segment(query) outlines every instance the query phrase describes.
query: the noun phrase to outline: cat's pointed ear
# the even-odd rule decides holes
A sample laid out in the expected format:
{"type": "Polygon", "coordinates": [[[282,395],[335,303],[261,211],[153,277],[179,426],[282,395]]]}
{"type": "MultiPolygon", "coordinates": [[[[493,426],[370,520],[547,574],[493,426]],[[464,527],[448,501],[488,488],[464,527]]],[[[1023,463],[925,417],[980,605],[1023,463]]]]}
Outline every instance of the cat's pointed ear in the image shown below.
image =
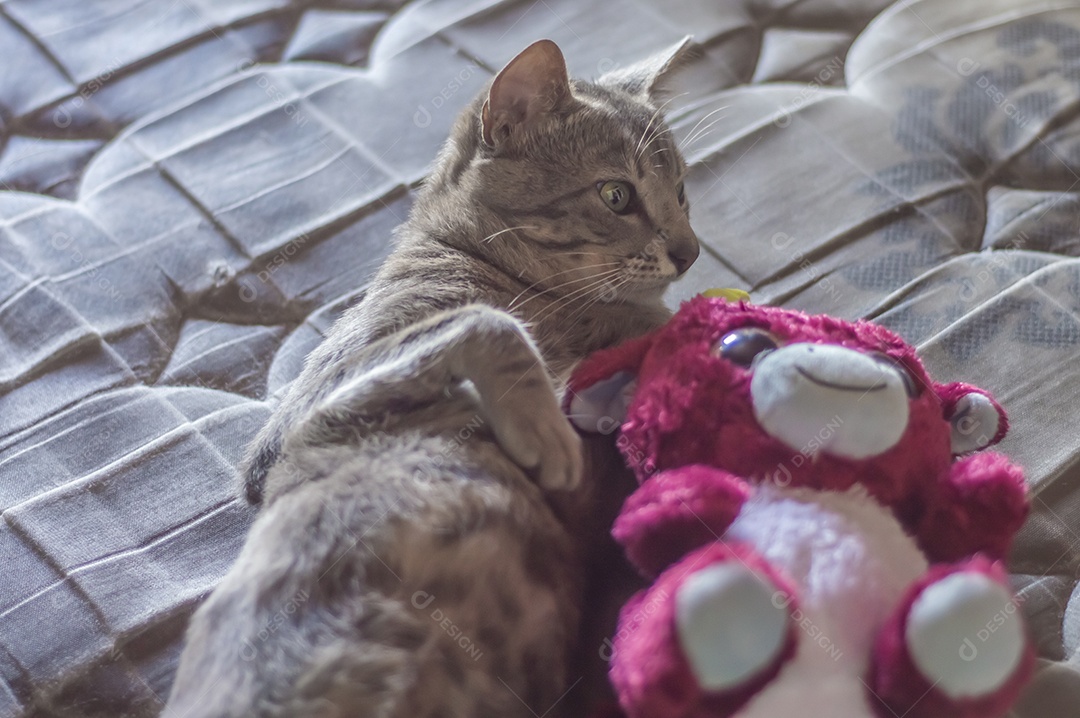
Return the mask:
{"type": "Polygon", "coordinates": [[[571,98],[568,75],[562,52],[554,42],[544,39],[531,44],[508,63],[493,80],[481,115],[483,140],[490,146],[497,146],[507,138],[521,131],[545,114],[558,109],[571,98]]]}
{"type": "Polygon", "coordinates": [[[667,84],[675,71],[699,53],[699,45],[688,35],[680,41],[635,64],[613,70],[601,76],[597,82],[604,86],[618,88],[652,104],[657,104],[667,88],[667,84]]]}
{"type": "Polygon", "coordinates": [[[611,349],[602,350],[590,356],[577,367],[572,375],[564,399],[564,409],[571,423],[583,432],[609,434],[620,428],[623,423],[637,383],[637,374],[645,356],[653,345],[655,334],[651,334],[624,343],[611,349]]]}

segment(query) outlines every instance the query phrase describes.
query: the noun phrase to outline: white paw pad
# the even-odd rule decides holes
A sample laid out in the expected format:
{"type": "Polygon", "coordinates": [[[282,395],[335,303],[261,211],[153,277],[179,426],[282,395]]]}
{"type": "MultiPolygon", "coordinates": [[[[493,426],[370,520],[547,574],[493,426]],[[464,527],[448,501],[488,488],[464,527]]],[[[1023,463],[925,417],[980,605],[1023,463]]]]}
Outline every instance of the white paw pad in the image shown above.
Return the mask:
{"type": "Polygon", "coordinates": [[[925,678],[952,699],[976,698],[987,695],[1001,688],[1017,669],[1024,653],[1025,641],[1020,611],[1010,591],[986,575],[974,572],[952,574],[929,586],[916,599],[909,613],[905,637],[912,660],[925,678]]]}
{"type": "Polygon", "coordinates": [[[683,651],[701,687],[709,691],[727,691],[759,674],[775,662],[786,643],[790,618],[787,608],[788,597],[768,581],[739,563],[722,563],[705,568],[691,575],[679,588],[676,597],[676,620],[678,635],[683,651]]]}

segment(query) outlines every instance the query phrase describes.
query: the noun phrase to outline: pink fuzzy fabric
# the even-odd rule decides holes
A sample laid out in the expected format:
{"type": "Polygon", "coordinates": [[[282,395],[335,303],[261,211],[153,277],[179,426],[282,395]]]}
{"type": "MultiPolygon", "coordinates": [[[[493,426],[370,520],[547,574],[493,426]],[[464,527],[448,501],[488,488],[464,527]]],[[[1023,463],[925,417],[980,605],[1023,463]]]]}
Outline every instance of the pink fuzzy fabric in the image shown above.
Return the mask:
{"type": "Polygon", "coordinates": [[[984,699],[955,700],[932,686],[916,667],[907,648],[905,637],[908,616],[915,601],[928,586],[953,573],[964,571],[977,571],[987,575],[1004,586],[1008,586],[1007,576],[1000,563],[977,557],[963,564],[934,566],[914,585],[879,634],[868,681],[878,714],[883,718],[906,716],[913,718],[981,718],[1004,715],[1017,698],[1033,672],[1035,660],[1034,650],[1029,643],[1020,666],[1005,686],[984,699]]]}
{"type": "Polygon", "coordinates": [[[615,523],[612,534],[625,549],[629,560],[646,576],[654,576],[692,550],[719,539],[739,513],[751,490],[750,486],[741,478],[707,466],[693,465],[657,474],[629,497],[615,523]]]}
{"type": "Polygon", "coordinates": [[[1028,512],[1025,481],[1022,470],[1000,454],[984,453],[967,456],[953,464],[947,480],[938,483],[936,494],[930,502],[917,530],[920,544],[931,560],[943,562],[954,561],[982,552],[995,559],[1005,559],[1013,537],[1023,524],[1028,512]]]}

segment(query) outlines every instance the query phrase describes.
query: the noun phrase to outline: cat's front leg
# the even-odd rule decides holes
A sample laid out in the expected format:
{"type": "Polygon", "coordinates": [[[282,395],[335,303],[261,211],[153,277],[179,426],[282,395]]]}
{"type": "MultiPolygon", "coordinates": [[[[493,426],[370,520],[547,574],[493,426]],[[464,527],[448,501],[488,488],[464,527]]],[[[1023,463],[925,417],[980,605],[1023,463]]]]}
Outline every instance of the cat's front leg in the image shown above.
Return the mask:
{"type": "Polygon", "coordinates": [[[456,377],[470,381],[480,397],[481,407],[502,448],[516,463],[534,476],[541,487],[554,490],[574,489],[579,485],[583,471],[583,452],[580,439],[564,414],[542,357],[523,325],[509,314],[484,307],[468,308],[468,336],[453,357],[453,371],[456,377]]]}
{"type": "Polygon", "coordinates": [[[542,359],[523,324],[505,312],[481,305],[471,305],[443,312],[372,345],[366,361],[367,366],[319,402],[287,440],[309,444],[333,442],[364,418],[387,412],[388,407],[439,401],[448,387],[468,382],[474,386],[483,416],[505,453],[547,489],[575,489],[583,472],[582,443],[564,415],[542,359]]]}

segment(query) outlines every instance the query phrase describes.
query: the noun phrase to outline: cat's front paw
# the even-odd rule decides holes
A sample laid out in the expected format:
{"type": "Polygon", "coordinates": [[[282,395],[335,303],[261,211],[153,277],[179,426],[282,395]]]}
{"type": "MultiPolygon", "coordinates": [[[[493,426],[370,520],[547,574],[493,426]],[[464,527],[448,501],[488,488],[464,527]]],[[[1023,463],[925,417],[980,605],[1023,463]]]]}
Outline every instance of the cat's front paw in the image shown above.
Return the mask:
{"type": "Polygon", "coordinates": [[[495,435],[502,448],[513,461],[534,477],[541,488],[548,490],[572,490],[580,485],[583,472],[583,453],[581,440],[554,400],[531,404],[520,397],[507,396],[492,419],[495,435]]]}

